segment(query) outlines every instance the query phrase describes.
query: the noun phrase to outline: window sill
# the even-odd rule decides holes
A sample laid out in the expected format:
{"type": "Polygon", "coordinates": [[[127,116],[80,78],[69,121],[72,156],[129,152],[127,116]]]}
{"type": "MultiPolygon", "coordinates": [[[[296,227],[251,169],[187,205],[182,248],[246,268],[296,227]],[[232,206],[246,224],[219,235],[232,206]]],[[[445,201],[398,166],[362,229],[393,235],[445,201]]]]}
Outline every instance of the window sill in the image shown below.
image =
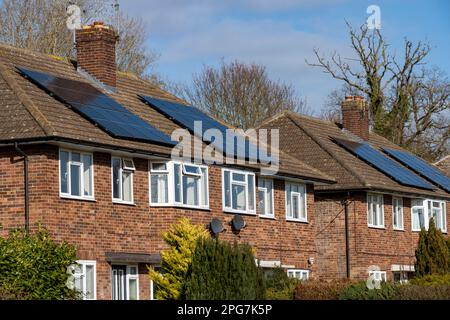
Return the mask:
{"type": "Polygon", "coordinates": [[[197,210],[206,211],[210,211],[212,210],[208,207],[189,206],[187,205],[169,204],[158,204],[150,203],[150,207],[153,208],[175,208],[180,209],[197,210]]]}
{"type": "Polygon", "coordinates": [[[252,216],[256,216],[256,212],[252,212],[246,211],[237,210],[227,209],[223,208],[223,212],[226,213],[235,214],[239,214],[252,216]]]}
{"type": "Polygon", "coordinates": [[[375,229],[385,230],[386,229],[385,226],[368,225],[368,228],[375,229]]]}
{"type": "Polygon", "coordinates": [[[403,227],[403,229],[401,228],[397,228],[393,227],[394,232],[395,231],[399,231],[404,232],[405,231],[403,227]]]}
{"type": "Polygon", "coordinates": [[[286,221],[289,222],[294,222],[299,223],[308,224],[308,221],[304,219],[298,219],[286,218],[286,221]]]}
{"type": "Polygon", "coordinates": [[[113,200],[113,202],[112,200],[113,204],[126,205],[131,206],[135,206],[137,205],[133,202],[129,202],[117,200],[113,200]]]}
{"type": "Polygon", "coordinates": [[[94,198],[88,198],[75,196],[65,195],[60,194],[60,199],[74,200],[83,201],[92,202],[96,202],[96,199],[94,198]]]}
{"type": "Polygon", "coordinates": [[[260,215],[258,216],[262,219],[274,220],[277,220],[274,216],[260,215]]]}

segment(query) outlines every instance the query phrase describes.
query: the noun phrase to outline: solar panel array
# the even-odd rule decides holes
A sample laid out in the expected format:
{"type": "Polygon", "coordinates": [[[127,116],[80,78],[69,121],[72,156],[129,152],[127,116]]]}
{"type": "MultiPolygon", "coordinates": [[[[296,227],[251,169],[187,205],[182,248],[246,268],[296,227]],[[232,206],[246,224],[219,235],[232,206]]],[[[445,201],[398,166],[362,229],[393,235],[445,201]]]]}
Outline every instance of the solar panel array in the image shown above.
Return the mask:
{"type": "Polygon", "coordinates": [[[434,187],[410,171],[384,155],[366,143],[361,143],[337,138],[333,138],[337,143],[363,160],[367,162],[380,171],[389,176],[394,180],[401,184],[409,186],[431,190],[435,188],[434,187]]]}
{"type": "MultiPolygon", "coordinates": [[[[219,130],[222,135],[223,139],[222,141],[208,141],[221,151],[226,152],[229,143],[228,150],[234,150],[233,156],[244,155],[246,159],[258,160],[258,151],[257,147],[246,139],[245,142],[245,146],[240,146],[237,142],[237,138],[227,140],[226,130],[229,128],[204,113],[195,107],[147,96],[141,96],[142,99],[152,107],[179,125],[187,129],[192,133],[196,134],[202,139],[206,130],[213,129],[219,130]],[[202,133],[195,132],[195,121],[202,121],[202,133]]],[[[264,162],[268,162],[271,160],[262,153],[259,156],[260,161],[264,156],[264,162]]],[[[243,138],[243,136],[238,137],[243,138]]]]}
{"type": "Polygon", "coordinates": [[[441,173],[440,171],[421,159],[412,155],[407,152],[393,149],[384,148],[383,151],[406,166],[414,171],[418,174],[424,177],[434,183],[448,192],[450,192],[450,178],[441,173]]]}
{"type": "Polygon", "coordinates": [[[111,98],[94,87],[87,83],[54,76],[49,74],[39,72],[22,68],[17,68],[22,74],[30,79],[44,90],[50,93],[63,102],[69,105],[76,111],[115,138],[129,139],[141,141],[148,141],[159,144],[166,145],[174,145],[175,143],[165,134],[143,120],[131,112],[111,98]]]}

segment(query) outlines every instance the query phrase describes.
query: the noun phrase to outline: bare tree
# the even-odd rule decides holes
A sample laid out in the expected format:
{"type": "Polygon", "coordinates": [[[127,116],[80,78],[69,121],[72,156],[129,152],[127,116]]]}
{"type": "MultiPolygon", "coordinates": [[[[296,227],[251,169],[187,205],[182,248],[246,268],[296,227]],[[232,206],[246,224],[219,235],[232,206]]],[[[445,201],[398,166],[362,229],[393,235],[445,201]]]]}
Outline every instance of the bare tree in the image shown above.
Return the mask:
{"type": "Polygon", "coordinates": [[[176,93],[180,95],[195,106],[217,118],[237,128],[249,129],[256,126],[266,119],[284,110],[308,113],[305,101],[296,96],[293,86],[277,81],[270,80],[264,66],[256,64],[247,64],[237,61],[227,64],[223,62],[217,69],[209,66],[204,68],[201,73],[193,75],[193,85],[189,87],[184,86],[175,88],[176,93]]]}
{"type": "Polygon", "coordinates": [[[316,62],[307,64],[321,69],[343,83],[343,91],[331,93],[326,102],[323,116],[335,118],[337,99],[347,93],[367,96],[372,127],[378,133],[393,141],[430,160],[449,152],[449,125],[448,118],[449,100],[449,82],[447,77],[437,69],[427,70],[423,66],[431,48],[429,44],[421,42],[414,44],[405,38],[403,56],[399,58],[389,52],[389,47],[379,29],[369,30],[365,25],[356,30],[347,24],[352,48],[357,58],[345,58],[335,52],[331,56],[330,60],[325,58],[315,49],[316,62]]]}
{"type": "MultiPolygon", "coordinates": [[[[83,24],[88,24],[96,20],[114,21],[113,1],[91,0],[66,1],[60,0],[3,0],[0,5],[0,41],[14,46],[68,58],[74,58],[75,54],[72,34],[66,27],[67,14],[66,9],[69,3],[74,3],[81,7],[83,24]]],[[[158,57],[146,48],[144,43],[147,36],[144,22],[137,18],[133,18],[120,13],[120,21],[119,40],[117,48],[117,60],[119,70],[135,73],[139,75],[144,75],[158,57]]]]}

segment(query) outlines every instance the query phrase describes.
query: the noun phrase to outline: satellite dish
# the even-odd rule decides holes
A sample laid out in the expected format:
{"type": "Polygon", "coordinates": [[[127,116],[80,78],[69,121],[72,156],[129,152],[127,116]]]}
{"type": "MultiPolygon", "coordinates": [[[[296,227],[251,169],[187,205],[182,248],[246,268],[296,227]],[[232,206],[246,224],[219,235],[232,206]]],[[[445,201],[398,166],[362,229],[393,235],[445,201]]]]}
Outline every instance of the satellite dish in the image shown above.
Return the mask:
{"type": "Polygon", "coordinates": [[[233,218],[231,222],[232,226],[235,231],[239,231],[242,229],[246,226],[246,224],[242,216],[238,214],[236,214],[233,218]]]}
{"type": "Polygon", "coordinates": [[[223,225],[220,219],[216,218],[213,218],[210,223],[210,228],[213,234],[216,235],[222,232],[224,228],[223,229],[223,225]]]}

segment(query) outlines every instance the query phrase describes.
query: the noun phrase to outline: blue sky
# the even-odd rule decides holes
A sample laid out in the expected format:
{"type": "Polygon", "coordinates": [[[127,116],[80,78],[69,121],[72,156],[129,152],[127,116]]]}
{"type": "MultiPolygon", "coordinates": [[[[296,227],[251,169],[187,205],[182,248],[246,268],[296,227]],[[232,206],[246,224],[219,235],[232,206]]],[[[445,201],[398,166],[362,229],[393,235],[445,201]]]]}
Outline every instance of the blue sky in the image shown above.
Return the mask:
{"type": "Polygon", "coordinates": [[[448,17],[450,10],[450,2],[435,0],[422,1],[410,0],[385,1],[317,0],[313,1],[299,0],[150,0],[121,0],[121,9],[133,16],[141,16],[146,22],[149,35],[147,46],[161,55],[156,65],[156,71],[172,82],[189,82],[193,73],[201,72],[203,65],[218,65],[222,59],[228,61],[236,59],[265,64],[272,78],[293,84],[298,94],[307,99],[310,108],[319,113],[327,94],[341,85],[318,69],[310,67],[305,63],[305,59],[311,59],[315,46],[326,54],[336,50],[346,57],[352,56],[346,31],[345,19],[354,25],[361,25],[367,18],[366,8],[373,3],[381,8],[381,25],[383,33],[393,49],[400,53],[404,37],[414,40],[428,40],[434,48],[428,59],[429,63],[439,67],[450,74],[450,21],[448,17]]]}

